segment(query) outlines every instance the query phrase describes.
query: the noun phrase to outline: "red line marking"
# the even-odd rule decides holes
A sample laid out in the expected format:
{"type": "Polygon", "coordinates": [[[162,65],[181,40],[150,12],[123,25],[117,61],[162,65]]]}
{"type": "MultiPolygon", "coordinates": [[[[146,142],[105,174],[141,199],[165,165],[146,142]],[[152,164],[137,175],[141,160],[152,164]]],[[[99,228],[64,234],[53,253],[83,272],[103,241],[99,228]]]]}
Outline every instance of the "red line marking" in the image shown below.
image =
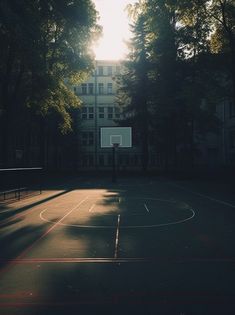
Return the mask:
{"type": "Polygon", "coordinates": [[[107,258],[103,257],[99,258],[89,258],[91,257],[84,258],[80,258],[73,257],[69,258],[19,258],[8,260],[0,260],[0,262],[5,262],[17,264],[24,264],[47,263],[143,263],[141,262],[148,263],[195,263],[199,262],[204,263],[235,263],[235,258],[225,258],[217,259],[219,258],[213,259],[214,258],[208,259],[203,259],[197,258],[193,259],[183,259],[185,260],[174,258],[170,258],[162,259],[158,257],[154,258],[154,257],[150,258],[146,257],[146,258],[142,257],[126,258],[107,258]]]}
{"type": "Polygon", "coordinates": [[[93,300],[91,298],[78,301],[70,300],[71,301],[59,302],[52,301],[44,302],[11,302],[0,302],[0,307],[15,307],[52,306],[69,306],[84,305],[88,305],[114,304],[114,300],[117,304],[123,302],[133,305],[143,305],[166,304],[166,301],[170,305],[177,305],[181,304],[188,305],[200,304],[204,305],[208,304],[213,306],[218,305],[226,305],[226,306],[235,304],[234,300],[234,296],[222,296],[212,295],[191,297],[191,299],[185,299],[189,297],[183,295],[179,297],[171,298],[170,299],[168,295],[159,297],[160,296],[153,296],[152,298],[144,295],[142,300],[134,296],[131,298],[124,298],[118,295],[116,296],[111,296],[108,298],[97,298],[93,300]]]}
{"type": "Polygon", "coordinates": [[[70,210],[59,220],[54,224],[47,230],[36,240],[27,248],[15,259],[20,259],[28,253],[35,245],[37,243],[43,238],[49,234],[55,228],[69,215],[81,205],[87,198],[87,197],[81,201],[74,207],[70,210]]]}
{"type": "MultiPolygon", "coordinates": [[[[1,220],[0,225],[1,226],[2,226],[18,218],[23,217],[30,213],[35,211],[39,209],[36,208],[40,205],[34,205],[32,209],[25,210],[23,213],[13,215],[13,216],[4,220],[1,220]]],[[[20,210],[20,208],[18,209],[13,209],[8,211],[8,212],[12,212],[16,210],[20,210]]],[[[48,200],[50,201],[47,201],[49,204],[51,200],[48,200]]],[[[60,197],[59,195],[57,198],[60,197]]],[[[23,206],[25,204],[24,202],[23,206]]],[[[26,205],[27,207],[27,204],[26,205]]]]}
{"type": "MultiPolygon", "coordinates": [[[[48,229],[37,239],[29,246],[24,250],[22,251],[20,255],[18,255],[15,259],[9,260],[8,259],[9,264],[0,271],[0,275],[6,273],[12,265],[17,264],[17,261],[21,260],[23,256],[25,256],[38,242],[46,236],[55,228],[70,214],[84,202],[89,197],[87,197],[82,200],[59,220],[48,229]]],[[[6,260],[5,261],[6,263],[6,260]]]]}

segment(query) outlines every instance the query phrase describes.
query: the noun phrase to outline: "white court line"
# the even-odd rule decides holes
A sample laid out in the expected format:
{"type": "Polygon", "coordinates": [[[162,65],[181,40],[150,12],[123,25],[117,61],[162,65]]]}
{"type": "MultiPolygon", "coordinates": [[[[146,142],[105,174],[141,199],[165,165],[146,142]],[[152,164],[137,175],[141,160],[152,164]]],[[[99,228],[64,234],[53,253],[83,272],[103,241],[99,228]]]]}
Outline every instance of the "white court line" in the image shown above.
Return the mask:
{"type": "Polygon", "coordinates": [[[118,215],[117,231],[116,232],[115,247],[114,258],[116,259],[118,255],[118,251],[119,237],[120,220],[120,215],[118,215]]]}
{"type": "MultiPolygon", "coordinates": [[[[145,228],[155,228],[159,227],[170,226],[180,224],[188,221],[194,218],[195,217],[195,213],[193,209],[187,209],[191,212],[191,216],[190,216],[185,219],[170,222],[166,223],[159,224],[143,225],[132,225],[134,226],[128,225],[119,227],[119,229],[126,229],[145,228]]],[[[81,228],[98,229],[112,229],[116,228],[115,226],[99,225],[100,226],[89,225],[69,224],[59,223],[59,225],[63,225],[64,226],[81,228]]],[[[42,220],[46,222],[54,223],[54,222],[44,218],[45,217],[41,217],[42,220]]]]}
{"type": "MultiPolygon", "coordinates": [[[[19,259],[26,255],[38,242],[46,236],[54,229],[61,224],[64,219],[68,216],[75,210],[84,202],[89,198],[87,197],[82,200],[74,207],[59,220],[55,222],[53,222],[53,225],[47,230],[37,239],[18,256],[17,259],[19,259]]],[[[48,209],[44,209],[40,214],[40,218],[42,219],[42,218],[41,214],[47,210],[48,209]]]]}
{"type": "Polygon", "coordinates": [[[150,212],[150,211],[145,203],[144,206],[148,213],[150,212]]]}
{"type": "Polygon", "coordinates": [[[188,192],[190,192],[201,197],[203,197],[215,202],[225,205],[230,207],[235,208],[235,205],[234,205],[230,203],[228,203],[224,201],[217,199],[211,197],[194,191],[186,188],[183,186],[171,183],[170,185],[172,185],[177,187],[188,192]]]}
{"type": "Polygon", "coordinates": [[[92,211],[95,206],[95,204],[93,204],[88,211],[88,212],[92,212],[92,211]]]}
{"type": "Polygon", "coordinates": [[[74,207],[65,215],[58,221],[54,222],[49,220],[47,220],[42,216],[44,212],[48,210],[49,209],[44,209],[44,210],[40,212],[40,216],[41,220],[45,221],[46,222],[54,223],[54,225],[46,232],[48,233],[58,225],[65,225],[62,222],[63,220],[75,210],[83,203],[88,199],[88,196],[82,200],[74,207]]]}

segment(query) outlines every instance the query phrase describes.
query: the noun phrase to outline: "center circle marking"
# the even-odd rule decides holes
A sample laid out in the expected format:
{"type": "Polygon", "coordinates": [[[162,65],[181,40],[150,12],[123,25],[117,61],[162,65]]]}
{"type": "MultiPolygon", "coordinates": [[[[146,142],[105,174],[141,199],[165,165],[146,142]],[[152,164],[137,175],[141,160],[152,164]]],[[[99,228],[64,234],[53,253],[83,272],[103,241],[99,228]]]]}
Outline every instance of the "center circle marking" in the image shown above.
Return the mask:
{"type": "MultiPolygon", "coordinates": [[[[164,223],[156,224],[134,225],[120,225],[120,229],[131,229],[150,228],[154,228],[168,226],[180,224],[188,221],[194,218],[195,216],[195,212],[188,204],[184,203],[184,205],[188,207],[189,214],[190,215],[185,218],[180,220],[172,221],[164,223]]],[[[118,227],[115,225],[94,225],[72,224],[67,224],[62,222],[58,222],[58,225],[72,227],[82,228],[99,229],[115,229],[118,227]]],[[[149,200],[166,202],[175,204],[179,203],[179,201],[167,200],[168,199],[151,198],[129,197],[128,200],[132,199],[137,200],[149,200]]],[[[56,222],[46,219],[43,215],[47,210],[48,209],[43,209],[45,210],[41,211],[40,216],[41,220],[51,223],[56,223],[56,222]]],[[[152,215],[147,213],[145,214],[139,214],[140,216],[148,216],[152,215]]],[[[109,216],[116,216],[121,214],[119,213],[118,213],[114,215],[110,214],[109,216]]],[[[99,199],[103,200],[103,198],[98,198],[95,200],[99,200],[99,199]]],[[[134,214],[134,215],[138,215],[138,214],[134,214]]],[[[109,215],[105,215],[103,216],[107,216],[109,215]]],[[[126,215],[121,215],[124,216],[126,215]]]]}

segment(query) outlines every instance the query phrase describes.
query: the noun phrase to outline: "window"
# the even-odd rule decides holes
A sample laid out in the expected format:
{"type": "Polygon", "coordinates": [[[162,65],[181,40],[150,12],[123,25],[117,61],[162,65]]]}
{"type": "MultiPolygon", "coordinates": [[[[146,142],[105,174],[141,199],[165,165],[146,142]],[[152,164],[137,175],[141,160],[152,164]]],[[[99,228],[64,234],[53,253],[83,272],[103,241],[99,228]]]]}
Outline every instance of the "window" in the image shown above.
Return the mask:
{"type": "Polygon", "coordinates": [[[129,155],[119,155],[119,162],[121,166],[128,166],[130,161],[130,159],[129,155]]]}
{"type": "Polygon", "coordinates": [[[82,158],[82,166],[93,166],[94,164],[94,159],[93,155],[83,155],[82,158]]]}
{"type": "Polygon", "coordinates": [[[230,101],[229,104],[230,118],[235,117],[235,103],[232,101],[230,101]]]}
{"type": "Polygon", "coordinates": [[[77,90],[75,86],[73,89],[75,94],[77,90]]]}
{"type": "Polygon", "coordinates": [[[93,83],[89,83],[88,86],[88,94],[91,94],[91,96],[94,92],[94,84],[93,83]]]}
{"type": "Polygon", "coordinates": [[[129,155],[125,155],[125,159],[124,160],[126,165],[128,166],[130,163],[129,164],[130,159],[129,155]]]}
{"type": "Polygon", "coordinates": [[[88,119],[93,119],[94,117],[94,108],[92,107],[88,107],[88,119]]]}
{"type": "Polygon", "coordinates": [[[99,118],[104,118],[104,107],[100,107],[98,108],[99,114],[99,118]]]}
{"type": "Polygon", "coordinates": [[[137,165],[141,164],[139,163],[140,159],[138,155],[134,155],[133,160],[133,164],[137,166],[137,165]]]}
{"type": "Polygon", "coordinates": [[[107,92],[108,94],[112,94],[113,90],[112,92],[112,83],[108,83],[107,86],[107,92]]]}
{"type": "Polygon", "coordinates": [[[104,166],[104,155],[99,155],[99,164],[100,166],[104,166]]]}
{"type": "Polygon", "coordinates": [[[108,164],[109,166],[113,165],[113,156],[109,154],[108,157],[108,164]]]}
{"type": "Polygon", "coordinates": [[[235,148],[235,130],[231,130],[229,134],[230,146],[231,149],[235,148]]]}
{"type": "Polygon", "coordinates": [[[94,133],[92,132],[82,132],[81,137],[82,135],[82,145],[85,146],[93,146],[94,144],[94,133]]]}
{"type": "Polygon", "coordinates": [[[104,84],[103,83],[99,83],[98,86],[98,93],[100,94],[104,94],[104,84]]]}
{"type": "Polygon", "coordinates": [[[94,119],[94,107],[90,107],[84,106],[86,107],[82,107],[82,116],[81,114],[82,119],[94,119]]]}
{"type": "Polygon", "coordinates": [[[132,140],[134,146],[139,146],[140,144],[140,137],[141,139],[140,134],[136,133],[133,133],[132,140]]]}
{"type": "Polygon", "coordinates": [[[87,115],[88,109],[87,107],[82,107],[82,116],[81,114],[82,119],[87,119],[87,115]]]}
{"type": "Polygon", "coordinates": [[[120,109],[117,107],[114,108],[115,114],[115,118],[119,119],[120,117],[120,109]]]}
{"type": "Polygon", "coordinates": [[[93,155],[88,155],[88,159],[86,160],[88,160],[88,164],[89,166],[93,166],[94,164],[94,159],[93,155]]]}
{"type": "Polygon", "coordinates": [[[107,108],[108,110],[108,119],[113,119],[113,107],[109,107],[107,108]]]}
{"type": "Polygon", "coordinates": [[[120,66],[116,66],[116,75],[119,75],[120,73],[120,66]]]}
{"type": "Polygon", "coordinates": [[[83,84],[81,85],[82,89],[82,94],[87,94],[87,84],[83,84]]]}
{"type": "Polygon", "coordinates": [[[82,166],[87,166],[87,156],[85,155],[83,155],[81,160],[82,162],[82,166]]]}
{"type": "Polygon", "coordinates": [[[99,76],[103,76],[103,66],[98,66],[98,74],[99,76]]]}
{"type": "Polygon", "coordinates": [[[108,66],[107,69],[108,75],[111,76],[112,76],[112,66],[108,66]]]}

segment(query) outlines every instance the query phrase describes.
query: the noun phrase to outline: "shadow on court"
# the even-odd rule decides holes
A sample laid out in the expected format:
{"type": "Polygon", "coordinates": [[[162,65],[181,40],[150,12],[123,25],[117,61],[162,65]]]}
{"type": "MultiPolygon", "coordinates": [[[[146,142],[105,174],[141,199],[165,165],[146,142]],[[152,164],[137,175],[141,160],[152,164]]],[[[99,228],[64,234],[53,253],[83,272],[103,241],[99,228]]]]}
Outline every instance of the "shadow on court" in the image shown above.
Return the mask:
{"type": "Polygon", "coordinates": [[[39,206],[40,210],[27,214],[30,205],[24,207],[25,217],[16,218],[1,227],[0,241],[2,262],[8,258],[8,268],[0,274],[0,304],[1,314],[101,314],[234,314],[235,309],[234,230],[235,214],[232,208],[169,185],[168,181],[141,179],[135,181],[126,178],[113,185],[105,178],[102,182],[89,180],[78,183],[73,183],[67,191],[32,204],[30,206],[39,206]],[[46,221],[38,219],[42,208],[49,200],[51,205],[43,214],[46,221]],[[74,206],[75,202],[80,204],[80,200],[86,200],[78,207],[74,206]],[[13,260],[24,252],[20,260],[13,260]],[[190,209],[194,210],[195,216],[190,215],[190,209]]]}

